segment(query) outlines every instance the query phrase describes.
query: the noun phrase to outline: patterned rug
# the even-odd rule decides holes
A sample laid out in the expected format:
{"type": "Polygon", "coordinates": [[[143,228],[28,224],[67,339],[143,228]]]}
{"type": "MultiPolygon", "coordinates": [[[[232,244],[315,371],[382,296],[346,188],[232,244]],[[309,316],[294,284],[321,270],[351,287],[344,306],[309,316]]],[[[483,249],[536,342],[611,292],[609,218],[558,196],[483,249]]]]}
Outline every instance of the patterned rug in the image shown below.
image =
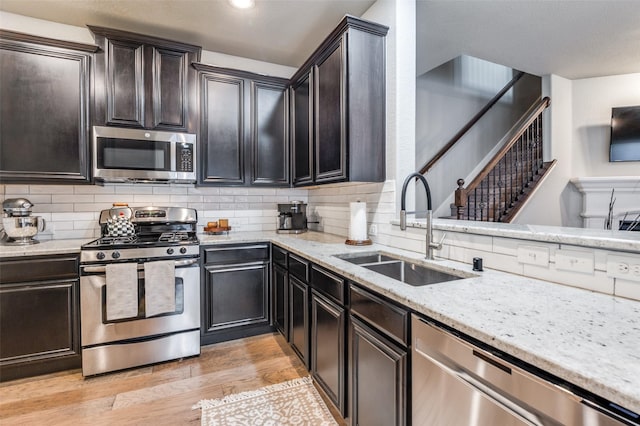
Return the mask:
{"type": "Polygon", "coordinates": [[[331,426],[337,424],[315,388],[309,376],[265,387],[256,390],[234,394],[215,400],[203,400],[193,406],[193,409],[202,408],[201,425],[206,426],[244,426],[253,425],[274,426],[286,425],[331,426]]]}

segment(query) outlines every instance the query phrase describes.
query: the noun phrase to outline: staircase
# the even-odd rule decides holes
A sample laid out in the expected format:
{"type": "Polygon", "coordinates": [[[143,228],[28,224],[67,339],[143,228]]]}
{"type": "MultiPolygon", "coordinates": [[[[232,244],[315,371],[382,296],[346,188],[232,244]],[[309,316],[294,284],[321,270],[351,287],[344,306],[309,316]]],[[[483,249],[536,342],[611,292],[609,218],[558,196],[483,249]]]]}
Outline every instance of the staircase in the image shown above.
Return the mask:
{"type": "Polygon", "coordinates": [[[543,161],[542,126],[542,113],[549,105],[550,101],[548,97],[539,101],[517,129],[513,130],[507,138],[507,142],[465,189],[463,179],[457,179],[458,188],[455,193],[455,219],[464,220],[499,222],[510,222],[518,212],[555,164],[555,160],[548,162],[543,161]]]}

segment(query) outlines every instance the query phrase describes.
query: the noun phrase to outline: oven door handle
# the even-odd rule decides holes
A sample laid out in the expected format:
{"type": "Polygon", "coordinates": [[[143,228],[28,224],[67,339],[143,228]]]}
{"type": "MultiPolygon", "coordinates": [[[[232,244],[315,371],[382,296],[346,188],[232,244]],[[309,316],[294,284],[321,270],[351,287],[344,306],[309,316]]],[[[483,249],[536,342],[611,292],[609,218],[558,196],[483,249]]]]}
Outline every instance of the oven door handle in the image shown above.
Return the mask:
{"type": "MultiPolygon", "coordinates": [[[[106,273],[106,268],[105,264],[100,266],[83,266],[82,271],[86,273],[106,273]]],[[[176,260],[175,263],[175,267],[189,266],[195,264],[199,262],[199,258],[194,258],[190,259],[176,260]]],[[[144,263],[138,265],[138,270],[144,270],[144,263]]]]}

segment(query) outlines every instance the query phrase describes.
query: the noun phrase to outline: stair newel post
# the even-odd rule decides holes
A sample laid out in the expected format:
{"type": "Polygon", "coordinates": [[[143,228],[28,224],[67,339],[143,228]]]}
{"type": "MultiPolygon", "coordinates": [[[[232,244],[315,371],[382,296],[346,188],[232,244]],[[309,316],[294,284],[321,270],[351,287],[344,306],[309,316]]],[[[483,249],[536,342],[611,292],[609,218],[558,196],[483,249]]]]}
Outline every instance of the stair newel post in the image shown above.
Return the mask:
{"type": "Polygon", "coordinates": [[[454,203],[457,209],[457,219],[459,220],[463,218],[464,213],[464,209],[467,202],[467,197],[466,190],[464,187],[464,183],[465,183],[464,179],[460,178],[457,182],[458,187],[455,192],[455,198],[454,203]]]}

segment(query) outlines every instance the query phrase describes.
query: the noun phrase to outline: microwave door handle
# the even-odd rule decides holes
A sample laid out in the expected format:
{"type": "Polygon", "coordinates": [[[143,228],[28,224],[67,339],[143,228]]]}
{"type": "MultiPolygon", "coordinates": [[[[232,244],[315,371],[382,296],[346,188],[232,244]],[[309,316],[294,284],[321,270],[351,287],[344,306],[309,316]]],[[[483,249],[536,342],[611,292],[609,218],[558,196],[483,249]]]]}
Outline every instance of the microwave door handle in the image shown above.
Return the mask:
{"type": "MultiPolygon", "coordinates": [[[[82,271],[86,273],[106,273],[106,266],[102,265],[100,266],[83,266],[82,271]]],[[[175,267],[179,267],[192,265],[198,263],[199,259],[195,258],[191,258],[193,259],[189,259],[179,260],[175,261],[175,267]]],[[[137,270],[144,270],[144,264],[139,264],[137,270]]]]}

